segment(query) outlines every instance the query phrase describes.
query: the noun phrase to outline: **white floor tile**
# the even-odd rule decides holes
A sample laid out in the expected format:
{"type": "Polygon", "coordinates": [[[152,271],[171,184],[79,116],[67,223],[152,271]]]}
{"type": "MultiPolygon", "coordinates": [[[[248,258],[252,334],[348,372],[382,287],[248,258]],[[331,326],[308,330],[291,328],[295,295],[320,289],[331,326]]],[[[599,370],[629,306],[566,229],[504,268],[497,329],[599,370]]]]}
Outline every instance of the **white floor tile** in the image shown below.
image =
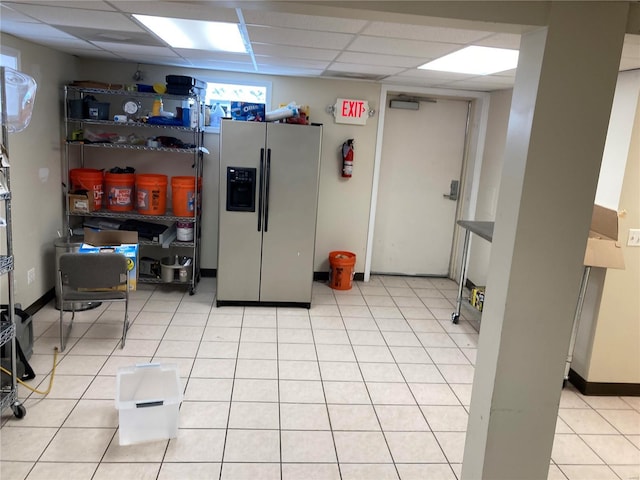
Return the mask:
{"type": "Polygon", "coordinates": [[[282,430],[330,430],[329,419],[327,411],[327,407],[324,403],[320,404],[310,404],[282,403],[280,406],[280,425],[282,430]]]}
{"type": "Polygon", "coordinates": [[[385,436],[389,446],[394,461],[400,463],[441,463],[447,461],[432,432],[385,432],[385,436]]]}
{"type": "Polygon", "coordinates": [[[174,480],[178,478],[185,480],[201,480],[207,478],[218,478],[220,474],[221,463],[191,463],[177,462],[173,463],[164,461],[159,472],[158,480],[174,480]]]}
{"type": "Polygon", "coordinates": [[[391,463],[392,460],[384,438],[382,432],[350,432],[338,431],[334,433],[334,439],[339,463],[391,463]]]}
{"type": "Polygon", "coordinates": [[[6,461],[37,461],[45,449],[58,430],[57,428],[37,428],[4,426],[0,438],[0,459],[3,463],[6,461]]]}
{"type": "Polygon", "coordinates": [[[230,402],[200,401],[183,401],[180,408],[179,414],[180,428],[184,429],[195,428],[203,428],[207,429],[218,428],[226,429],[230,407],[230,402]]]}
{"type": "Polygon", "coordinates": [[[578,435],[572,434],[556,434],[554,440],[553,448],[551,457],[554,462],[559,465],[579,465],[602,464],[604,463],[595,453],[578,435]]]}
{"type": "Polygon", "coordinates": [[[241,402],[232,402],[230,411],[228,428],[233,429],[268,429],[277,430],[280,426],[280,421],[278,407],[278,403],[241,402]]]}
{"type": "Polygon", "coordinates": [[[559,417],[571,428],[573,432],[580,434],[610,434],[617,433],[613,426],[594,410],[590,409],[559,409],[559,417]]]}
{"type": "Polygon", "coordinates": [[[603,409],[598,412],[622,434],[632,435],[636,435],[640,434],[640,412],[629,410],[609,410],[603,409]]]}
{"type": "Polygon", "coordinates": [[[170,440],[164,459],[165,462],[201,462],[216,463],[221,461],[222,457],[225,439],[225,429],[179,429],[178,438],[170,440]]]}
{"type": "MultiPolygon", "coordinates": [[[[114,400],[98,400],[80,399],[62,426],[67,427],[104,428],[114,428],[118,427],[118,413],[114,406],[114,400]]],[[[29,410],[29,414],[33,413],[29,410]]]]}
{"type": "MultiPolygon", "coordinates": [[[[130,478],[169,480],[201,478],[311,480],[460,479],[479,334],[468,321],[450,322],[457,292],[456,283],[446,279],[373,275],[369,283],[356,281],[350,291],[333,290],[324,282],[314,282],[312,308],[214,307],[215,278],[203,278],[196,295],[190,296],[185,288],[144,285],[134,293],[129,334],[125,348],[120,350],[123,305],[106,305],[78,313],[66,351],[60,354],[53,391],[44,399],[20,386],[18,392],[26,398],[27,417],[17,420],[10,411],[2,412],[0,442],[1,478],[91,479],[130,478]],[[114,405],[117,368],[148,362],[177,363],[185,395],[180,410],[180,431],[177,439],[120,447],[117,431],[118,415],[114,405]]],[[[562,390],[549,476],[550,480],[640,479],[640,401],[635,397],[584,397],[570,384],[562,390]]],[[[46,389],[58,339],[59,313],[51,302],[34,315],[36,338],[31,363],[39,377],[30,383],[46,389]]]]}
{"type": "MultiPolygon", "coordinates": [[[[99,463],[84,463],[54,462],[38,462],[26,478],[28,480],[66,480],[70,479],[79,480],[91,480],[98,467],[99,463]]],[[[8,475],[5,478],[4,465],[2,471],[2,478],[12,479],[13,478],[25,478],[21,477],[8,475]]]]}
{"type": "Polygon", "coordinates": [[[382,480],[397,480],[398,476],[395,468],[393,464],[343,464],[341,466],[342,480],[367,480],[371,479],[382,480]]]}
{"type": "Polygon", "coordinates": [[[402,431],[431,431],[419,407],[414,405],[406,405],[402,406],[394,405],[376,405],[375,410],[379,419],[383,432],[402,431]]]}
{"type": "Polygon", "coordinates": [[[222,466],[221,480],[261,479],[268,480],[280,480],[281,476],[280,467],[279,463],[230,463],[225,461],[225,462],[222,466]]]}
{"type": "Polygon", "coordinates": [[[341,480],[340,473],[337,464],[301,463],[282,463],[282,480],[341,480]]]}
{"type": "Polygon", "coordinates": [[[327,404],[370,404],[371,402],[367,388],[363,381],[328,381],[324,378],[323,381],[324,388],[327,404]]]}
{"type": "Polygon", "coordinates": [[[280,379],[279,384],[280,402],[285,403],[325,403],[325,398],[322,382],[318,381],[290,380],[286,380],[280,379]]]}
{"type": "Polygon", "coordinates": [[[619,480],[619,477],[608,466],[602,465],[563,465],[559,467],[568,480],[619,480]]]}
{"type": "Polygon", "coordinates": [[[57,433],[42,455],[41,460],[46,461],[79,462],[97,462],[101,460],[105,452],[115,433],[116,428],[62,428],[57,433]]]}
{"type": "Polygon", "coordinates": [[[376,412],[371,405],[328,405],[331,427],[334,431],[380,431],[380,425],[376,416],[376,412]]]}
{"type": "Polygon", "coordinates": [[[331,431],[282,431],[281,434],[282,463],[336,463],[336,456],[333,438],[331,431]]]}
{"type": "Polygon", "coordinates": [[[440,464],[395,464],[402,480],[421,480],[425,479],[434,480],[458,480],[452,469],[447,463],[442,463],[440,464]]]}

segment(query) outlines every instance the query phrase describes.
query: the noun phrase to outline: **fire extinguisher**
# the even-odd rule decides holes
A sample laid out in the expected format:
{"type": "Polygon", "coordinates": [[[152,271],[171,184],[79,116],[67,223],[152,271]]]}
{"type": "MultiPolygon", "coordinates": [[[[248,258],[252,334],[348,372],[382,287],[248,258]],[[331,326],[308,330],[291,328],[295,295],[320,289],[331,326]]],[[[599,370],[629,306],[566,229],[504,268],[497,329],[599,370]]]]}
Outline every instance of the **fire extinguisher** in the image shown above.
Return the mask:
{"type": "Polygon", "coordinates": [[[342,166],[342,177],[348,178],[352,177],[353,168],[354,150],[353,139],[349,139],[343,143],[342,148],[343,165],[342,166]]]}

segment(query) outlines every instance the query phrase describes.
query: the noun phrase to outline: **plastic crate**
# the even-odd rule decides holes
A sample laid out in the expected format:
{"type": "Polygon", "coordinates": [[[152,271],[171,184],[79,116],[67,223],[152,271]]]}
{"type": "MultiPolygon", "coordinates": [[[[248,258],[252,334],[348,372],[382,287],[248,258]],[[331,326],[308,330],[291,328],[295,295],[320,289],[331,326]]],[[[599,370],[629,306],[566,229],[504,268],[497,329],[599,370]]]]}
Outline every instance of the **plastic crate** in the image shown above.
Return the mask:
{"type": "Polygon", "coordinates": [[[119,413],[119,445],[128,445],[173,438],[177,437],[179,421],[179,407],[183,397],[177,364],[164,364],[150,363],[118,368],[117,374],[116,397],[115,403],[119,413]]]}

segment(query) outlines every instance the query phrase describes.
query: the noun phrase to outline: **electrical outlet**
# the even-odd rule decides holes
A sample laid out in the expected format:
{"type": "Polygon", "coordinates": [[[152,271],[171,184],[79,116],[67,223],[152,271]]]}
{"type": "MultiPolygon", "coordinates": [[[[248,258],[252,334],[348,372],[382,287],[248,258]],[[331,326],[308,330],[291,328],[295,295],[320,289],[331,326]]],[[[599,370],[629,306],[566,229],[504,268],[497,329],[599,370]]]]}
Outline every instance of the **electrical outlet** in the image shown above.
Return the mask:
{"type": "Polygon", "coordinates": [[[35,280],[35,268],[31,268],[27,273],[27,278],[28,284],[32,284],[35,280]]]}
{"type": "Polygon", "coordinates": [[[640,229],[629,229],[629,232],[627,246],[640,246],[640,229]]]}

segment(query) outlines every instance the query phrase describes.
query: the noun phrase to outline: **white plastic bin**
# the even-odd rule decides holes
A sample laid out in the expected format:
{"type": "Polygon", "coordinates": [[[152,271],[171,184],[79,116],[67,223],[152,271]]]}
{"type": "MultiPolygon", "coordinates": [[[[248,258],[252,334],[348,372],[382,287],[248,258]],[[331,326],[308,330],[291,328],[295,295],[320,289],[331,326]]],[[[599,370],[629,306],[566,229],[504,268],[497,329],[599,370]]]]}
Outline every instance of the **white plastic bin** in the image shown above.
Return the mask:
{"type": "Polygon", "coordinates": [[[128,445],[177,437],[179,421],[179,407],[182,400],[182,389],[178,371],[178,366],[174,364],[166,364],[151,363],[125,367],[119,367],[117,374],[116,397],[115,403],[119,413],[119,445],[128,445]]]}

